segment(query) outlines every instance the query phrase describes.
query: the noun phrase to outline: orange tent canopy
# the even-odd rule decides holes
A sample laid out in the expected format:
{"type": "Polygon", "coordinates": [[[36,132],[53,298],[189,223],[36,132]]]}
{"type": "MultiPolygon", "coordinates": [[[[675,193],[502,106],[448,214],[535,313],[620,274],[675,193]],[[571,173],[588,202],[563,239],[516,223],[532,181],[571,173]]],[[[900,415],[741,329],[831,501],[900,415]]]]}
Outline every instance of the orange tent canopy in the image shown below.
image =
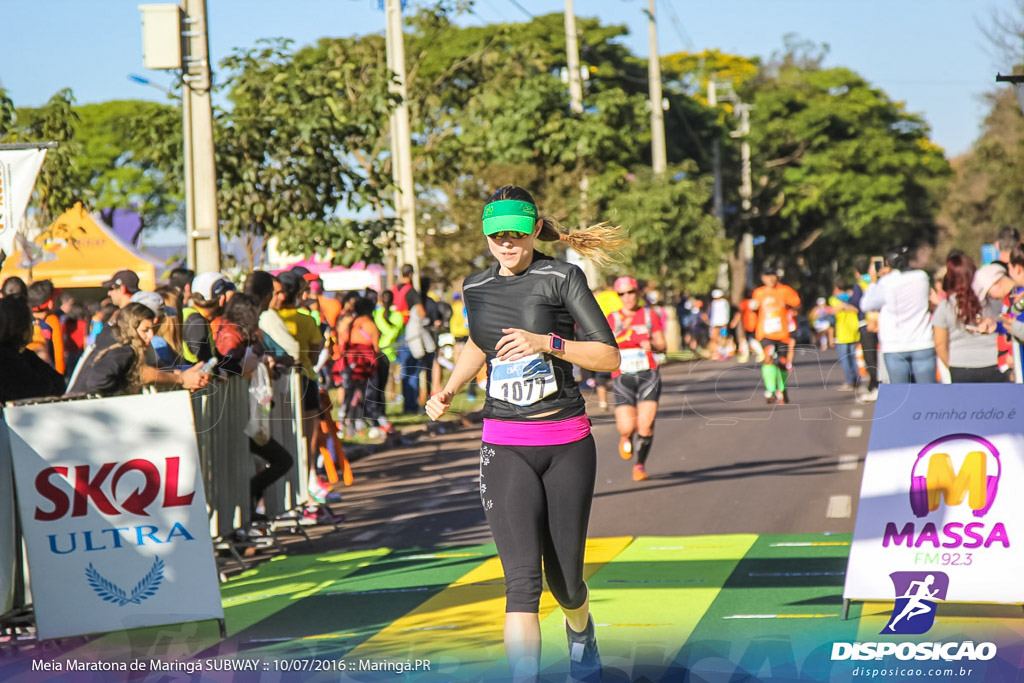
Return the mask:
{"type": "MultiPolygon", "coordinates": [[[[50,256],[44,257],[51,259],[32,265],[31,280],[36,281],[50,279],[58,288],[80,288],[101,287],[117,270],[128,269],[134,271],[140,278],[140,290],[155,290],[157,273],[166,267],[120,239],[98,218],[88,213],[79,202],[73,207],[56,219],[52,225],[35,240],[50,256]]],[[[13,275],[30,282],[29,271],[24,252],[18,251],[8,257],[0,273],[0,281],[13,275]]]]}

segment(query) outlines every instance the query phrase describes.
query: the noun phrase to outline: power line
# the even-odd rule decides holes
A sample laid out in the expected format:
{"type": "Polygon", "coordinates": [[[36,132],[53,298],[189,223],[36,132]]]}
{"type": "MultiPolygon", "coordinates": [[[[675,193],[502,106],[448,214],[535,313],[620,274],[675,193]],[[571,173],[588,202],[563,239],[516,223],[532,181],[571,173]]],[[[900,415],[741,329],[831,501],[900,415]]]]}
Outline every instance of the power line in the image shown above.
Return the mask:
{"type": "Polygon", "coordinates": [[[530,18],[531,20],[537,18],[528,10],[517,0],[509,0],[514,6],[530,18]]]}
{"type": "Polygon", "coordinates": [[[692,52],[695,48],[695,44],[681,23],[671,3],[671,0],[663,0],[663,4],[667,9],[670,15],[670,20],[672,25],[685,48],[692,52]]]}

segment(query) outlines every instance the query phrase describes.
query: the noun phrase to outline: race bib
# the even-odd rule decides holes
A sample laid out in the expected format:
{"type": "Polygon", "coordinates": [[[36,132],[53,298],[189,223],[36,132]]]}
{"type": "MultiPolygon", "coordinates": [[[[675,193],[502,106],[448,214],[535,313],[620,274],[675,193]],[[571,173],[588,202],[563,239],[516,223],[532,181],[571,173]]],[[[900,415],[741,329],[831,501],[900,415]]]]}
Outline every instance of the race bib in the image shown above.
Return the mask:
{"type": "Polygon", "coordinates": [[[777,317],[773,317],[771,318],[766,318],[763,323],[763,330],[765,334],[772,334],[782,332],[782,319],[777,317]]]}
{"type": "Polygon", "coordinates": [[[620,362],[620,372],[630,374],[646,371],[651,369],[649,358],[647,352],[639,348],[620,349],[621,364],[620,362]]]}
{"type": "Polygon", "coordinates": [[[515,361],[503,361],[497,358],[492,359],[489,388],[489,396],[519,406],[529,406],[556,392],[558,387],[551,361],[541,354],[534,354],[515,361]]]}

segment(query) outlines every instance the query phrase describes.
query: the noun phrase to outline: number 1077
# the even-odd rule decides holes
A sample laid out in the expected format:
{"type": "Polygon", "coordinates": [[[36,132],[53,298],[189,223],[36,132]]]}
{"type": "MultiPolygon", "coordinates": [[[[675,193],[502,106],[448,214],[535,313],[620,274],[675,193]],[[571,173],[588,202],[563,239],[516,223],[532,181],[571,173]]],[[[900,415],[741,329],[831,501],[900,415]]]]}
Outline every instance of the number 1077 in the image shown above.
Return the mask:
{"type": "Polygon", "coordinates": [[[503,400],[513,402],[528,401],[532,400],[535,390],[539,397],[543,395],[543,390],[547,378],[543,376],[535,378],[507,382],[502,385],[503,395],[503,400]]]}

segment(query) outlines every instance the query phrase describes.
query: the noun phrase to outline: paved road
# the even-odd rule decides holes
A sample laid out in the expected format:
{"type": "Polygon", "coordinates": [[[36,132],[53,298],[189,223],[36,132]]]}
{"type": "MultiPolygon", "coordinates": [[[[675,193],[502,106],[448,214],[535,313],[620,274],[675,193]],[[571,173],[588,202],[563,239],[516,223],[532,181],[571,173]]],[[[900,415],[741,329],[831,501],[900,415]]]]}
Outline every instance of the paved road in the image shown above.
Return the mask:
{"type": "MultiPolygon", "coordinates": [[[[790,391],[792,405],[766,405],[761,392],[759,366],[707,361],[673,365],[664,369],[664,387],[653,450],[647,467],[652,478],[639,484],[631,481],[631,466],[617,455],[617,436],[612,415],[592,411],[599,451],[598,483],[590,530],[591,537],[744,533],[797,533],[852,532],[862,465],[870,429],[872,406],[855,404],[852,394],[836,391],[842,379],[834,352],[800,351],[790,391]]],[[[356,486],[344,492],[343,510],[349,518],[340,532],[315,541],[318,550],[381,547],[421,547],[442,543],[482,543],[491,540],[477,494],[479,429],[464,429],[428,438],[408,448],[378,453],[355,464],[356,486]]]]}

